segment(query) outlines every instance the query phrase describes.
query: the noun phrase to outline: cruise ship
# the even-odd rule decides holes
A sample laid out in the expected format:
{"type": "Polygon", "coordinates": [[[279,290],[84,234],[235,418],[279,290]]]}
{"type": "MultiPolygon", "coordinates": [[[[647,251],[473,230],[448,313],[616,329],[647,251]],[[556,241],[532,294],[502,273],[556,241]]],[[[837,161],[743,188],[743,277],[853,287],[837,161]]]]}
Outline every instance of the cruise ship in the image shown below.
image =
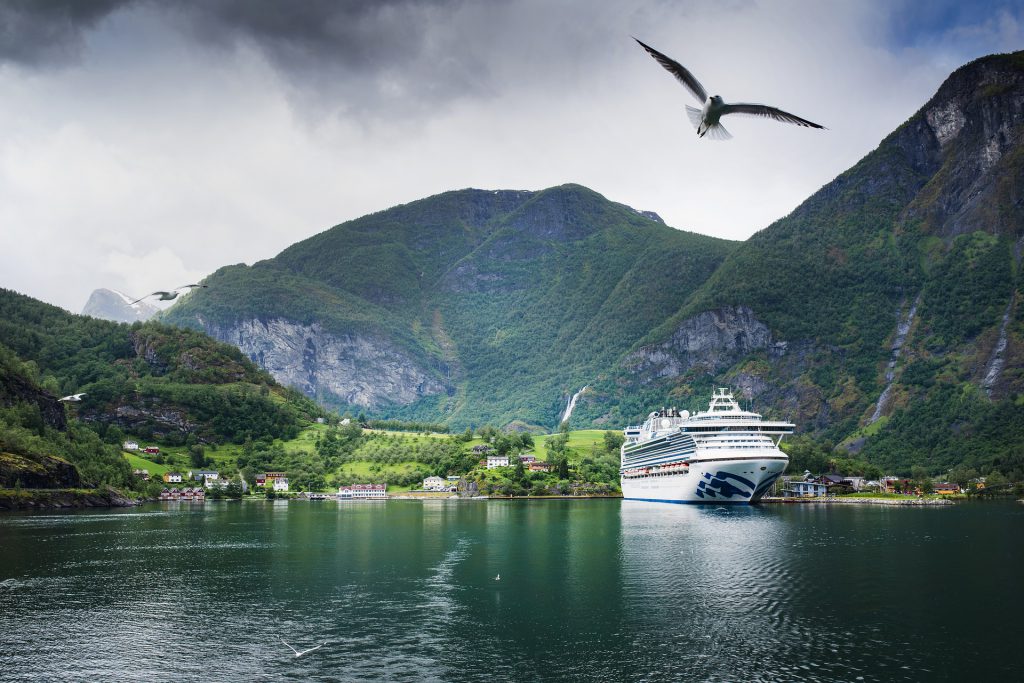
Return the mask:
{"type": "Polygon", "coordinates": [[[782,437],[793,432],[795,424],[763,420],[760,414],[742,410],[727,388],[719,388],[713,394],[708,410],[692,414],[672,408],[652,412],[642,426],[632,426],[624,429],[625,440],[621,449],[621,489],[625,499],[675,503],[750,504],[759,501],[788,466],[788,456],[778,448],[782,437]]]}

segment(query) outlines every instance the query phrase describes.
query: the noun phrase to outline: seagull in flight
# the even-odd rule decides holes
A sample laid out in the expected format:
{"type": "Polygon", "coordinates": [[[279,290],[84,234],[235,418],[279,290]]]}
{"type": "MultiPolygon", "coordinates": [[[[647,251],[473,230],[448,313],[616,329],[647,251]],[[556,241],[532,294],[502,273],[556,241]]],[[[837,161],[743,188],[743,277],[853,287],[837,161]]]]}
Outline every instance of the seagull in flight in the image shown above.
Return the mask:
{"type": "Polygon", "coordinates": [[[82,396],[86,395],[86,392],[79,393],[63,397],[57,400],[61,402],[80,402],[82,396]]]}
{"type": "Polygon", "coordinates": [[[497,574],[494,580],[496,581],[500,581],[501,577],[500,578],[500,574],[501,573],[497,574]]]}
{"type": "Polygon", "coordinates": [[[718,95],[709,96],[703,86],[691,72],[680,64],[634,37],[634,40],[679,81],[703,105],[702,110],[686,105],[687,114],[691,122],[697,129],[698,138],[707,135],[713,139],[725,140],[733,137],[720,123],[721,117],[730,114],[742,114],[770,118],[778,121],[822,130],[823,126],[771,106],[761,104],[741,103],[730,104],[723,101],[722,97],[718,95]]]}
{"type": "Polygon", "coordinates": [[[209,285],[195,284],[189,284],[174,289],[170,291],[157,291],[131,302],[129,305],[132,305],[152,296],[157,296],[159,301],[167,301],[172,300],[178,297],[182,290],[189,290],[193,288],[207,288],[209,285]]]}
{"type": "Polygon", "coordinates": [[[300,657],[306,654],[326,645],[326,642],[322,643],[321,644],[303,651],[298,651],[279,636],[281,642],[285,644],[289,649],[293,651],[296,658],[300,657]]]}

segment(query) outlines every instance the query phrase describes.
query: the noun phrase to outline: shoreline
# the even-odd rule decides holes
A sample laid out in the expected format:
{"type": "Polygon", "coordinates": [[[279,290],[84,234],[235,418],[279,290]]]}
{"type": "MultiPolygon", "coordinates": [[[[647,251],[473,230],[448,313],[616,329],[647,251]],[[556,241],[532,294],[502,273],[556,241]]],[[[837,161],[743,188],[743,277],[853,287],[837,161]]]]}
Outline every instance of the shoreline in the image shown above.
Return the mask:
{"type": "Polygon", "coordinates": [[[947,499],[927,499],[909,498],[905,499],[889,498],[872,498],[866,497],[852,498],[835,497],[831,498],[821,497],[814,498],[762,498],[758,503],[765,504],[834,504],[908,506],[939,506],[954,505],[955,501],[947,499]]]}
{"type": "Polygon", "coordinates": [[[110,488],[97,489],[0,489],[0,512],[11,511],[58,509],[69,509],[115,507],[132,507],[138,504],[136,500],[129,498],[117,490],[110,488]]]}

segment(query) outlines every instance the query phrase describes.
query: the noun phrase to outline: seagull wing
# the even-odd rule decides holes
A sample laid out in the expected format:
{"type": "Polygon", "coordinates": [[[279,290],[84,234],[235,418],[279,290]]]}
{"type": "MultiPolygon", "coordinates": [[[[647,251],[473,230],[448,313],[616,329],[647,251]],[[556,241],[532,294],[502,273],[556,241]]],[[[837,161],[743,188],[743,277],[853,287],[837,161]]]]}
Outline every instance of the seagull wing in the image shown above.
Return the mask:
{"type": "Polygon", "coordinates": [[[677,62],[640,41],[634,37],[634,40],[642,47],[659,63],[667,70],[674,75],[679,82],[683,85],[703,104],[707,99],[707,93],[705,89],[692,73],[687,69],[677,62]]]}
{"type": "Polygon", "coordinates": [[[296,656],[301,656],[308,653],[320,648],[324,646],[327,643],[323,643],[321,644],[303,651],[297,653],[296,656]]]}
{"type": "Polygon", "coordinates": [[[142,297],[131,302],[130,303],[129,305],[133,305],[142,301],[147,298],[156,294],[161,294],[161,292],[155,292],[146,295],[142,297]]]}
{"type": "Polygon", "coordinates": [[[292,650],[296,657],[301,655],[299,654],[302,654],[285,641],[279,636],[280,639],[282,643],[286,645],[290,650],[292,650]]]}
{"type": "Polygon", "coordinates": [[[769,118],[782,122],[794,124],[800,126],[822,129],[826,128],[825,127],[774,107],[759,104],[738,103],[724,105],[722,109],[722,116],[730,114],[741,114],[769,118]]]}
{"type": "Polygon", "coordinates": [[[207,288],[207,285],[197,284],[188,284],[175,288],[175,291],[184,289],[199,288],[207,288]]]}

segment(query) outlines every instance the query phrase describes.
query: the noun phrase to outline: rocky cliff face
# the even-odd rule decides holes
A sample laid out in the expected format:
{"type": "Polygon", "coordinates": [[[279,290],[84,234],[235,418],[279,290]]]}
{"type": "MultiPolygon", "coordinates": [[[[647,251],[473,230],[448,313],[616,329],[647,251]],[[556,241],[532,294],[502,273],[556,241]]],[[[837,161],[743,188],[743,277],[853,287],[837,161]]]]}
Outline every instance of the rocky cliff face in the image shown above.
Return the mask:
{"type": "Polygon", "coordinates": [[[756,318],[749,308],[737,306],[704,312],[683,321],[665,342],[640,349],[627,359],[626,364],[642,381],[677,377],[695,368],[714,373],[731,365],[742,356],[756,350],[770,350],[778,356],[785,352],[786,342],[775,343],[767,326],[756,318]]]}
{"type": "Polygon", "coordinates": [[[5,375],[0,372],[0,406],[9,406],[21,403],[28,403],[37,406],[42,420],[45,425],[64,432],[67,428],[67,424],[64,406],[53,396],[42,390],[22,376],[15,374],[5,375]]]}
{"type": "Polygon", "coordinates": [[[0,488],[11,488],[19,485],[25,488],[73,488],[81,485],[78,471],[72,464],[58,457],[42,455],[27,456],[6,452],[0,452],[0,488]]]}
{"type": "Polygon", "coordinates": [[[921,218],[936,232],[948,237],[977,230],[1012,235],[1019,227],[1021,200],[1024,196],[1019,188],[1020,170],[1019,148],[1024,136],[1024,56],[1018,54],[989,57],[966,66],[951,75],[928,104],[908,124],[925,135],[916,141],[917,147],[932,152],[940,167],[908,211],[907,218],[921,218]]]}
{"type": "Polygon", "coordinates": [[[130,303],[134,300],[125,294],[117,291],[102,288],[93,291],[83,309],[81,314],[109,321],[130,323],[147,320],[152,317],[160,310],[156,307],[146,302],[130,303]]]}
{"type": "Polygon", "coordinates": [[[310,395],[330,394],[346,403],[367,407],[388,403],[407,404],[425,396],[443,393],[447,389],[440,380],[401,349],[386,339],[364,334],[330,334],[318,324],[304,325],[277,318],[265,321],[250,319],[228,327],[208,326],[207,331],[217,339],[234,345],[282,384],[293,386],[310,395]]]}

